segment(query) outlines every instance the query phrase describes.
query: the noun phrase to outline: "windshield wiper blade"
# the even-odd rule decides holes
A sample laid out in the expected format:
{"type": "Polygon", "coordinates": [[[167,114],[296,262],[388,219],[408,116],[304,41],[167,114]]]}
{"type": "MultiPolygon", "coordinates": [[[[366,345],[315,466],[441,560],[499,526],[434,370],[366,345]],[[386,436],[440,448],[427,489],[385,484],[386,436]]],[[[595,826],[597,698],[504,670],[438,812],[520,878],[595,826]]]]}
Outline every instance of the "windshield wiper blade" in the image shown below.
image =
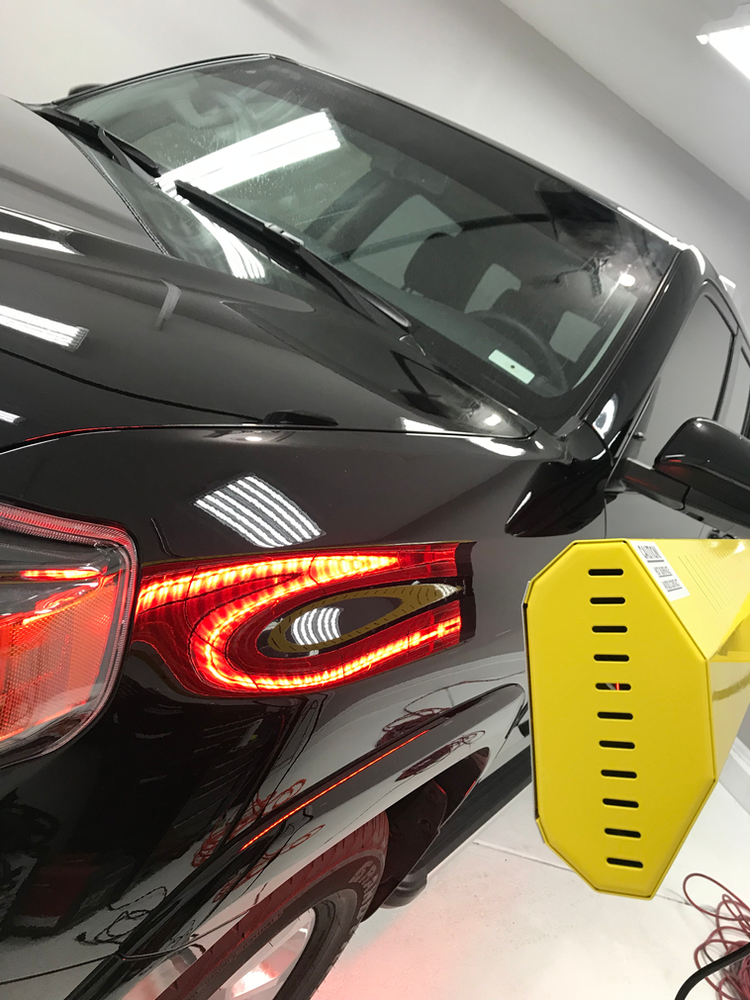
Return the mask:
{"type": "Polygon", "coordinates": [[[103,127],[87,119],[76,116],[55,106],[31,107],[36,114],[60,128],[73,134],[84,140],[95,144],[106,152],[124,168],[132,170],[132,162],[140,167],[144,172],[153,177],[158,177],[162,172],[161,166],[149,156],[128,142],[119,138],[103,127]]]}
{"type": "Polygon", "coordinates": [[[233,205],[185,181],[175,180],[173,186],[175,193],[197,208],[202,209],[221,221],[234,227],[244,234],[255,238],[265,248],[277,251],[300,262],[305,270],[316,277],[332,289],[345,304],[371,318],[367,305],[375,308],[403,330],[410,330],[412,325],[410,320],[389,303],[306,247],[303,240],[280,227],[233,205]]]}

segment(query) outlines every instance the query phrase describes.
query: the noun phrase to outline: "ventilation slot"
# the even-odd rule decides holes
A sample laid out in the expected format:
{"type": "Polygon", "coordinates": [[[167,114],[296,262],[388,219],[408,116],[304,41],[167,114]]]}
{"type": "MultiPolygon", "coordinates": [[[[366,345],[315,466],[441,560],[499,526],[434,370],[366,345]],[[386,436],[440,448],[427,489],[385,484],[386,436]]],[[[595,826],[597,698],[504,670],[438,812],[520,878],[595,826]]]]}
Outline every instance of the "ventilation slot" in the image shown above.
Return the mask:
{"type": "Polygon", "coordinates": [[[590,569],[587,573],[591,576],[599,577],[608,576],[623,576],[623,570],[615,568],[610,569],[602,568],[597,569],[590,569]]]}
{"type": "Polygon", "coordinates": [[[635,809],[639,808],[639,803],[635,801],[607,798],[602,799],[603,804],[610,806],[635,809]]]}
{"type": "Polygon", "coordinates": [[[589,603],[596,605],[621,605],[625,603],[625,598],[621,597],[592,597],[589,603]]]}
{"type": "Polygon", "coordinates": [[[610,777],[628,779],[637,779],[637,773],[633,771],[627,771],[604,769],[600,773],[606,777],[610,777]]]}
{"type": "Polygon", "coordinates": [[[623,625],[596,625],[592,627],[592,632],[597,633],[626,633],[629,629],[623,625]]]}
{"type": "Polygon", "coordinates": [[[625,749],[630,750],[635,749],[635,744],[631,742],[606,740],[602,740],[598,743],[601,747],[606,748],[625,749]]]}
{"type": "Polygon", "coordinates": [[[598,712],[598,717],[602,719],[625,720],[633,720],[633,714],[625,712],[598,712]]]}
{"type": "Polygon", "coordinates": [[[616,837],[621,837],[635,839],[641,839],[641,833],[637,831],[613,828],[605,828],[605,834],[616,837]]]}
{"type": "Polygon", "coordinates": [[[629,662],[629,655],[625,654],[594,654],[594,660],[598,662],[629,662]]]}
{"type": "Polygon", "coordinates": [[[614,866],[626,867],[638,869],[642,869],[644,867],[642,862],[627,859],[607,858],[607,863],[614,866]]]}
{"type": "Polygon", "coordinates": [[[631,685],[623,682],[604,682],[595,684],[597,690],[626,691],[631,690],[631,685]]]}

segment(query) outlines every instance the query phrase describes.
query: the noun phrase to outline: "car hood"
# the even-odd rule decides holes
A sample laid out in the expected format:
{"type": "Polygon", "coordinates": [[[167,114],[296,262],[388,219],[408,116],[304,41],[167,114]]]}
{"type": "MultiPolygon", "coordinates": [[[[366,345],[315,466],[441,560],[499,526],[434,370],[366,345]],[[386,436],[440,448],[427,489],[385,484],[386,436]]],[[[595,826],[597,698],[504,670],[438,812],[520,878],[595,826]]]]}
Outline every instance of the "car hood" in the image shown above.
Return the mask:
{"type": "Polygon", "coordinates": [[[93,164],[86,159],[67,135],[17,102],[0,95],[0,206],[43,219],[61,226],[69,226],[146,248],[153,244],[121,198],[93,164]]]}

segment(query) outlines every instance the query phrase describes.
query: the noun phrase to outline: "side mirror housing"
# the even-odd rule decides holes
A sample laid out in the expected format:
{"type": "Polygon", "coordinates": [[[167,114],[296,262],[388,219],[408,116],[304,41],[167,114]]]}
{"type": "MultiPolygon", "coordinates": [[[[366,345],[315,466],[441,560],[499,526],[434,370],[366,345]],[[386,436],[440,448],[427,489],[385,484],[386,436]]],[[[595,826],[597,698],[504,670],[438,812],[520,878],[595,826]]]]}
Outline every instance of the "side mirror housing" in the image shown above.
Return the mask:
{"type": "Polygon", "coordinates": [[[622,480],[628,488],[702,520],[707,520],[719,527],[750,527],[750,441],[715,422],[704,418],[693,418],[680,427],[657,457],[652,469],[631,460],[626,461],[622,480]]]}

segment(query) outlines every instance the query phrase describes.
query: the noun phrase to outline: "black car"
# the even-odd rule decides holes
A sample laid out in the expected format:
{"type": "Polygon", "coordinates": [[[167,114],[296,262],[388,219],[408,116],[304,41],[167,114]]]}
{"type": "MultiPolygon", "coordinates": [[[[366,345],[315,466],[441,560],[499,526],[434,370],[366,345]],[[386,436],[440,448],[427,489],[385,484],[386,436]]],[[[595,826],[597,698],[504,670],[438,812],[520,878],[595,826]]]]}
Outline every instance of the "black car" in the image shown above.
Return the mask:
{"type": "Polygon", "coordinates": [[[531,779],[521,603],[527,582],[575,536],[696,536],[743,520],[721,491],[669,478],[668,441],[683,424],[682,470],[699,442],[742,445],[750,386],[747,338],[722,281],[702,255],[613,204],[488,141],[400,102],[275,56],[248,56],[196,64],[74,94],[45,106],[0,102],[0,996],[4,1000],[272,1000],[310,998],[359,921],[379,906],[408,902],[437,862],[531,779]]]}

